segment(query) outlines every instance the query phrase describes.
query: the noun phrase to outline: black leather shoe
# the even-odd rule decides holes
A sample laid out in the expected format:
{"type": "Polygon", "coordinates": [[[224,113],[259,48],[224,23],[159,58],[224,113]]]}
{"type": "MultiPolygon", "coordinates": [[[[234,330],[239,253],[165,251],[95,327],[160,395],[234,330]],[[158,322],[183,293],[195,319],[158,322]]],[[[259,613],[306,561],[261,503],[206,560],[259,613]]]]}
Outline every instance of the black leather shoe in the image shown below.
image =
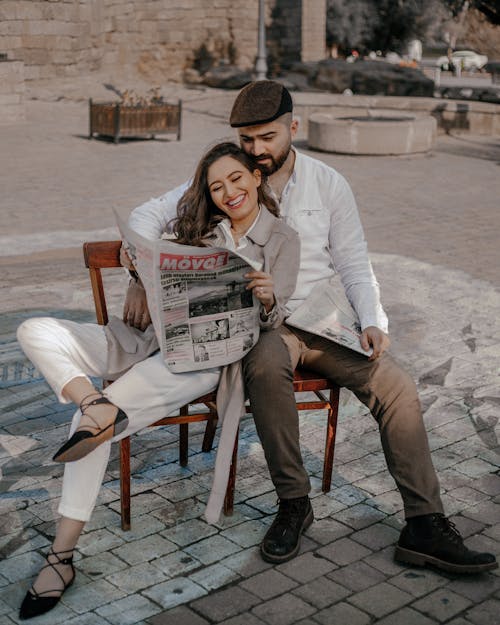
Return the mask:
{"type": "Polygon", "coordinates": [[[52,554],[57,560],[54,564],[47,559],[47,563],[41,569],[50,567],[54,569],[61,581],[62,586],[61,588],[38,592],[32,587],[26,594],[20,608],[19,616],[20,620],[26,620],[44,614],[52,609],[58,604],[63,593],[73,584],[75,577],[75,570],[73,566],[73,556],[66,558],[60,558],[59,556],[66,553],[71,553],[71,550],[58,552],[50,550],[48,558],[52,554]],[[72,573],[70,580],[66,583],[62,575],[56,567],[59,564],[71,567],[72,573]],[[60,593],[55,595],[52,593],[60,593]]]}
{"type": "Polygon", "coordinates": [[[407,524],[402,530],[395,553],[395,560],[419,566],[430,565],[451,573],[466,574],[479,573],[496,569],[498,564],[494,555],[489,553],[482,553],[470,550],[464,545],[463,540],[455,525],[442,514],[436,513],[408,519],[407,524]]]}
{"type": "Polygon", "coordinates": [[[301,534],[310,526],[313,520],[313,512],[310,501],[308,496],[292,499],[281,499],[279,502],[279,507],[277,515],[265,536],[263,541],[260,546],[261,555],[264,560],[268,562],[277,563],[285,562],[295,557],[300,549],[301,534]]]}

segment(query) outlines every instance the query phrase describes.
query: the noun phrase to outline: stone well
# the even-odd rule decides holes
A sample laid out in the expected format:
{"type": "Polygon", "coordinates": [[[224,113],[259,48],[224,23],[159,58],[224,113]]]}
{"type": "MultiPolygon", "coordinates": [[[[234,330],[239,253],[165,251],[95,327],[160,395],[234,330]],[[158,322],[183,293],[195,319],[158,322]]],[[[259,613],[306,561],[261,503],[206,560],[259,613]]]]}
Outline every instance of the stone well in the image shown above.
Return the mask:
{"type": "Polygon", "coordinates": [[[434,117],[391,114],[363,115],[344,117],[336,117],[330,114],[318,113],[312,114],[309,118],[308,144],[310,148],[322,151],[364,155],[388,155],[409,154],[429,151],[435,144],[437,133],[437,123],[434,117]]]}

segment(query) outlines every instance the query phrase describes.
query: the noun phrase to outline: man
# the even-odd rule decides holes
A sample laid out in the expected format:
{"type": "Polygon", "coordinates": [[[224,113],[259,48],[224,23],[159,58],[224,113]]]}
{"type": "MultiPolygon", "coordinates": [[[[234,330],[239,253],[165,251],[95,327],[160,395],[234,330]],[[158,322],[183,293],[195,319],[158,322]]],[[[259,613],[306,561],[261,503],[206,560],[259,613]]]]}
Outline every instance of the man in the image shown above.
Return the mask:
{"type": "MultiPolygon", "coordinates": [[[[257,430],[279,499],[279,510],[261,545],[261,555],[267,561],[278,563],[292,559],[299,551],[301,534],[313,521],[313,512],[309,498],[310,482],[303,465],[299,443],[298,417],[292,383],[294,369],[299,364],[318,372],[350,390],[367,406],[378,423],[387,464],[402,496],[407,523],[400,536],[395,556],[397,560],[417,565],[430,564],[453,573],[475,573],[493,569],[498,566],[493,554],[472,552],[466,548],[459,533],[443,514],[438,482],[432,463],[415,384],[388,353],[387,318],[380,304],[378,285],[368,258],[366,244],[355,201],[348,183],[338,172],[317,160],[302,154],[291,146],[299,124],[293,117],[292,97],[283,86],[273,81],[257,81],[246,86],[236,98],[230,117],[230,126],[237,128],[242,148],[255,157],[268,179],[284,220],[299,233],[301,240],[301,262],[296,289],[288,305],[290,312],[307,298],[313,287],[339,273],[348,299],[359,316],[362,329],[360,341],[363,348],[374,350],[369,358],[318,336],[287,326],[265,333],[244,360],[245,381],[257,430]]],[[[145,236],[158,237],[174,213],[182,187],[137,209],[131,214],[130,225],[145,236]]],[[[144,307],[130,298],[128,306],[131,319],[142,316],[144,307]]]]}

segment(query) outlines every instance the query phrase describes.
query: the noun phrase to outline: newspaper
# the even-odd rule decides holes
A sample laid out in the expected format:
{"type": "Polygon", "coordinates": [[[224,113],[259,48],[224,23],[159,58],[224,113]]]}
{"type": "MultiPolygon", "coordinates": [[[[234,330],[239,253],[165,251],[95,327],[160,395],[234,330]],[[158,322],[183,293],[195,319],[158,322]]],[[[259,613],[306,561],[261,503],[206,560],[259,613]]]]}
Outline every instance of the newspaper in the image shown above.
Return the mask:
{"type": "Polygon", "coordinates": [[[229,364],[242,358],[257,342],[259,335],[259,302],[246,287],[249,281],[243,277],[248,272],[261,269],[260,264],[222,248],[200,247],[182,245],[163,239],[152,241],[144,238],[130,228],[117,214],[118,225],[127,251],[138,272],[145,289],[151,318],[166,366],[174,373],[205,369],[229,364]]]}
{"type": "Polygon", "coordinates": [[[348,301],[338,274],[325,282],[321,282],[316,285],[307,298],[286,320],[287,324],[323,337],[338,343],[367,356],[371,355],[373,351],[370,347],[367,351],[362,348],[360,342],[361,329],[358,316],[348,301]]]}

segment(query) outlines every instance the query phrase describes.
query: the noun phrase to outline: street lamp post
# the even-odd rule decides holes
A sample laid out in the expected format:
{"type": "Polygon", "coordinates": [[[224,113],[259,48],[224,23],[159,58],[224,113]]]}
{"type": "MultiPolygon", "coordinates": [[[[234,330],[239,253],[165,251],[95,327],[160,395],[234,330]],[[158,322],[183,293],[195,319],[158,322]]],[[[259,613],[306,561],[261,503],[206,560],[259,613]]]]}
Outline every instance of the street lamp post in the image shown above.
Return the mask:
{"type": "Polygon", "coordinates": [[[268,68],[267,63],[265,32],[265,0],[259,0],[258,27],[258,48],[255,69],[257,80],[265,80],[267,75],[268,68]]]}

